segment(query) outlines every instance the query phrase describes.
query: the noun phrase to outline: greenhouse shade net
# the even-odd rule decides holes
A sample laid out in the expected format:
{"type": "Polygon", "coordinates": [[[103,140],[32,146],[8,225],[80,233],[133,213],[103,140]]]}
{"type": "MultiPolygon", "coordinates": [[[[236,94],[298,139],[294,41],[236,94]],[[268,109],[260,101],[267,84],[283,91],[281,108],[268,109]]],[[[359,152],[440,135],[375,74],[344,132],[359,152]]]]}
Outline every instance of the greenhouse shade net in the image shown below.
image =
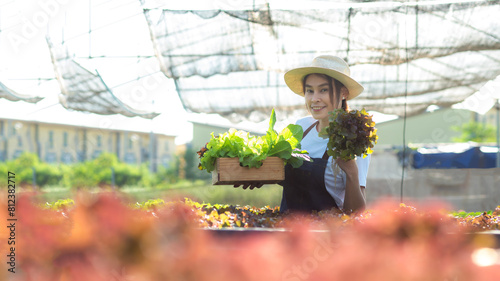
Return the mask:
{"type": "Polygon", "coordinates": [[[80,65],[75,60],[71,58],[64,46],[59,46],[59,48],[55,48],[48,38],[47,40],[56,77],[61,89],[61,94],[58,99],[64,108],[72,110],[87,112],[105,115],[120,114],[129,117],[134,117],[138,116],[148,119],[152,119],[159,115],[159,113],[141,111],[132,108],[121,101],[116,97],[104,82],[98,73],[94,74],[80,65]]]}
{"type": "Polygon", "coordinates": [[[273,107],[285,117],[305,114],[304,100],[286,87],[283,78],[284,72],[292,68],[309,65],[313,58],[321,54],[337,55],[351,64],[351,75],[366,88],[362,95],[350,102],[351,108],[371,110],[401,116],[410,116],[424,112],[429,105],[449,107],[476,93],[484,84],[500,75],[500,22],[495,18],[500,12],[500,1],[473,1],[456,3],[443,1],[408,2],[364,1],[337,1],[332,4],[325,2],[325,9],[273,9],[268,3],[256,4],[251,10],[192,10],[144,9],[156,55],[164,74],[175,81],[176,89],[185,108],[190,112],[215,113],[235,119],[265,119],[273,107]]]}
{"type": "Polygon", "coordinates": [[[44,97],[31,96],[23,95],[16,92],[7,87],[1,82],[0,83],[0,98],[4,98],[10,101],[24,101],[30,103],[36,103],[42,100],[43,98],[44,97]]]}

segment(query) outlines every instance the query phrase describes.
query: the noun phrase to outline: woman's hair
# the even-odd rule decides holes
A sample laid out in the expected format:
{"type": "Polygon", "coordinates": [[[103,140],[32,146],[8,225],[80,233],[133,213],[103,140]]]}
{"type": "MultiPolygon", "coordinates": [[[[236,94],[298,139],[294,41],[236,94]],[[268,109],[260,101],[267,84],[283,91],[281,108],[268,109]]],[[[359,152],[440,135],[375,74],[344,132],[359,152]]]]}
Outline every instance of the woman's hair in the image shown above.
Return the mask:
{"type": "MultiPolygon", "coordinates": [[[[341,95],[341,91],[343,87],[345,87],[341,82],[325,74],[323,74],[315,73],[325,78],[328,82],[329,88],[329,94],[332,105],[334,104],[334,92],[337,93],[336,100],[336,104],[342,103],[341,104],[341,108],[347,111],[349,110],[346,99],[342,99],[341,95]]],[[[305,76],[302,83],[303,87],[303,92],[305,95],[305,82],[308,77],[308,76],[312,74],[312,73],[305,76]]]]}

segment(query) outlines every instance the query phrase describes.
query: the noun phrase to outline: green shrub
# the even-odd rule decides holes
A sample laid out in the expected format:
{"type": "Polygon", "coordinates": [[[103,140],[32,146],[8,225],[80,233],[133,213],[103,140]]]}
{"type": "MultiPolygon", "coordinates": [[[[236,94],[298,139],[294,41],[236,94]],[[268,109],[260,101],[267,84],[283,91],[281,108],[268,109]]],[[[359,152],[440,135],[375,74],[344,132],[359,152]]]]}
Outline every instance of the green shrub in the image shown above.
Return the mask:
{"type": "Polygon", "coordinates": [[[158,185],[157,184],[157,180],[156,175],[155,173],[151,173],[147,164],[142,164],[139,169],[141,175],[138,185],[146,187],[150,187],[158,185]]]}
{"type": "Polygon", "coordinates": [[[63,176],[63,182],[65,186],[77,188],[95,187],[99,184],[100,180],[99,176],[96,172],[96,170],[93,163],[89,161],[85,162],[74,164],[69,167],[69,169],[65,169],[63,176]]]}
{"type": "Polygon", "coordinates": [[[17,186],[20,186],[26,184],[32,184],[33,172],[33,171],[31,167],[21,168],[12,168],[10,167],[7,169],[11,172],[15,173],[15,181],[17,186]]]}
{"type": "Polygon", "coordinates": [[[62,177],[62,172],[61,170],[58,166],[52,165],[45,163],[39,163],[34,167],[36,175],[36,184],[41,187],[43,187],[47,185],[55,185],[59,183],[62,177]]]}
{"type": "Polygon", "coordinates": [[[25,184],[33,184],[33,171],[34,167],[40,163],[38,156],[34,153],[24,152],[17,159],[11,160],[6,162],[7,172],[15,173],[15,181],[18,186],[25,184]]]}
{"type": "Polygon", "coordinates": [[[36,154],[28,152],[25,152],[21,154],[17,159],[13,160],[16,166],[17,165],[19,167],[32,167],[40,163],[38,156],[36,154]]]}
{"type": "MultiPolygon", "coordinates": [[[[166,186],[176,182],[178,179],[178,172],[175,165],[171,169],[159,165],[157,174],[149,171],[149,166],[147,163],[140,166],[130,165],[119,161],[116,155],[109,153],[104,153],[95,159],[79,163],[69,164],[52,164],[41,162],[36,154],[25,152],[19,158],[2,163],[0,163],[0,173],[6,175],[9,171],[15,173],[16,177],[16,185],[27,184],[33,184],[33,176],[35,171],[37,186],[43,187],[49,185],[60,185],[65,187],[84,188],[89,188],[96,187],[103,184],[109,185],[113,185],[113,169],[114,175],[115,185],[119,187],[127,185],[138,185],[146,187],[166,186]]],[[[1,187],[6,187],[7,183],[2,183],[1,187]]]]}
{"type": "Polygon", "coordinates": [[[98,178],[98,184],[104,184],[111,185],[112,183],[112,171],[113,167],[106,167],[100,166],[102,167],[97,167],[95,164],[93,167],[95,171],[93,172],[95,173],[97,178],[98,178]]]}
{"type": "Polygon", "coordinates": [[[141,173],[140,168],[129,165],[122,163],[118,164],[114,167],[115,177],[115,182],[116,186],[121,187],[125,185],[137,185],[141,178],[141,173]]]}
{"type": "Polygon", "coordinates": [[[106,152],[99,155],[100,156],[95,159],[91,161],[96,165],[96,168],[110,168],[117,165],[119,162],[117,157],[115,154],[106,152]]]}
{"type": "Polygon", "coordinates": [[[156,178],[155,185],[158,186],[164,186],[172,184],[176,182],[178,182],[179,178],[178,177],[178,170],[175,164],[173,168],[169,168],[162,166],[160,166],[155,174],[155,180],[156,178]]]}
{"type": "MultiPolygon", "coordinates": [[[[2,176],[7,177],[9,170],[6,163],[0,163],[0,175],[4,175],[2,176]]],[[[8,186],[8,182],[7,180],[3,180],[1,181],[0,182],[0,188],[3,188],[8,186]]]]}

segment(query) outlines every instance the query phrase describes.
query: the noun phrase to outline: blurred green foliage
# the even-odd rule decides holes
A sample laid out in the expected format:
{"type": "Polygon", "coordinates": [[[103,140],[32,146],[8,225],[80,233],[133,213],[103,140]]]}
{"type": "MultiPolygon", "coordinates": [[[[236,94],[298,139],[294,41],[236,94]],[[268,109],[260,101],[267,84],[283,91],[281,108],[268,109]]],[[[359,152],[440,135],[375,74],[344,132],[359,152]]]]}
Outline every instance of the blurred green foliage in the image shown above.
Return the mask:
{"type": "Polygon", "coordinates": [[[21,156],[14,160],[8,161],[0,164],[0,172],[6,174],[9,172],[15,173],[15,181],[17,185],[28,184],[33,184],[34,180],[38,186],[42,186],[56,184],[62,179],[63,171],[56,166],[39,161],[38,157],[36,154],[24,152],[21,156]]]}
{"type": "MultiPolygon", "coordinates": [[[[279,206],[281,198],[282,187],[278,185],[268,185],[252,191],[230,186],[212,186],[210,174],[199,170],[196,166],[198,161],[197,156],[192,150],[188,150],[185,154],[178,157],[194,157],[196,162],[192,161],[190,167],[179,168],[177,159],[172,167],[159,166],[155,173],[150,172],[148,162],[139,166],[127,164],[119,161],[115,155],[104,153],[95,159],[73,164],[52,164],[41,162],[35,154],[25,153],[15,160],[0,163],[0,173],[6,175],[9,171],[15,173],[16,186],[24,186],[29,187],[33,185],[33,171],[35,171],[36,185],[42,192],[38,196],[45,201],[65,200],[74,196],[76,190],[83,189],[93,192],[98,192],[105,188],[111,187],[113,171],[114,171],[115,186],[118,190],[132,199],[140,202],[155,198],[182,198],[187,197],[204,203],[262,206],[279,206]],[[179,179],[179,169],[183,169],[186,174],[186,179],[179,179]]],[[[0,181],[0,187],[6,187],[8,181],[0,181]]],[[[61,201],[57,205],[69,203],[61,201]]]]}
{"type": "Polygon", "coordinates": [[[71,164],[51,164],[40,161],[36,154],[25,152],[18,158],[0,164],[0,172],[6,175],[9,171],[15,174],[15,181],[18,186],[27,185],[34,185],[41,187],[58,185],[66,187],[79,188],[87,188],[101,186],[110,186],[121,187],[129,185],[139,185],[151,187],[168,184],[177,181],[177,176],[174,170],[161,166],[156,174],[149,171],[147,163],[139,166],[120,162],[114,153],[104,153],[92,160],[71,164]]]}
{"type": "Polygon", "coordinates": [[[496,130],[495,126],[489,124],[485,124],[473,121],[465,123],[460,126],[453,126],[451,129],[462,134],[461,135],[452,139],[453,141],[458,142],[468,142],[470,141],[479,143],[494,142],[496,141],[496,130]]]}

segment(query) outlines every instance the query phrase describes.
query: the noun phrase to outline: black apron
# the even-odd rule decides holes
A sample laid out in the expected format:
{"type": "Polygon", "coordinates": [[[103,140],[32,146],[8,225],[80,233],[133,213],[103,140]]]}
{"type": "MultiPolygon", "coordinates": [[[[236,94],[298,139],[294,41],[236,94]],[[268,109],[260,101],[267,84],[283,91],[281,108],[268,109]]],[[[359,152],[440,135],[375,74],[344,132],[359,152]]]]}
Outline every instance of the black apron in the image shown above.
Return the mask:
{"type": "MultiPolygon", "coordinates": [[[[328,157],[326,150],[322,158],[312,158],[313,162],[304,161],[303,165],[298,168],[294,168],[288,164],[285,167],[285,180],[280,183],[283,187],[283,194],[280,208],[280,212],[284,212],[288,210],[293,211],[301,211],[305,212],[318,211],[334,208],[338,208],[337,204],[326,188],[324,178],[328,157]]],[[[309,131],[319,123],[315,122],[302,134],[304,139],[309,131]]]]}

